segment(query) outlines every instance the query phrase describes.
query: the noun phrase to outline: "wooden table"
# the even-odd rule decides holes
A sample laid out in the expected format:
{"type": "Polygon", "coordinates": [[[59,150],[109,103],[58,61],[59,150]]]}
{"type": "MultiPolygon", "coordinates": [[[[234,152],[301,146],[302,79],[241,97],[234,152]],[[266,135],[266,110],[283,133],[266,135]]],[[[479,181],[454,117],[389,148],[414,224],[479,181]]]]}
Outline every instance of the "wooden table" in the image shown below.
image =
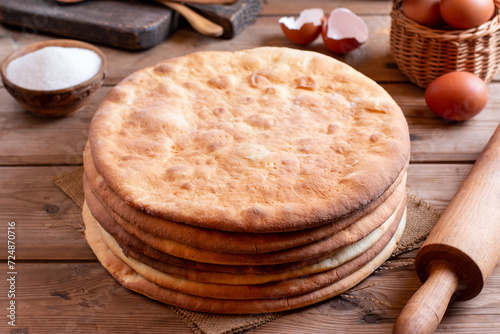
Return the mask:
{"type": "MultiPolygon", "coordinates": [[[[88,132],[88,125],[99,103],[113,86],[131,72],[168,58],[202,50],[236,50],[265,45],[295,47],[283,37],[277,21],[283,15],[297,15],[304,7],[302,0],[266,0],[256,21],[233,40],[222,40],[202,37],[187,27],[177,32],[168,40],[154,48],[143,52],[128,52],[102,47],[108,59],[108,75],[104,86],[90,105],[72,117],[56,120],[47,120],[34,117],[23,110],[1,86],[0,91],[0,254],[2,261],[0,287],[0,333],[191,333],[190,329],[168,307],[122,288],[100,265],[84,240],[80,211],[73,201],[54,186],[52,177],[71,170],[82,164],[82,152],[88,132]],[[7,231],[9,222],[16,222],[16,327],[7,326],[8,305],[7,231]]],[[[426,107],[423,90],[410,83],[398,70],[389,51],[390,1],[342,1],[308,0],[307,7],[322,7],[327,13],[337,7],[347,7],[363,17],[370,29],[370,38],[364,46],[345,57],[337,57],[382,84],[401,106],[409,124],[412,143],[412,152],[408,180],[409,189],[442,212],[500,121],[500,77],[489,84],[490,98],[486,109],[474,119],[463,123],[447,122],[437,117],[426,107]]],[[[369,278],[361,284],[362,289],[351,294],[357,298],[335,298],[273,321],[249,332],[258,333],[389,333],[401,309],[420,284],[412,266],[404,270],[387,271],[369,278]]],[[[450,307],[437,331],[441,333],[500,333],[500,264],[495,271],[480,295],[471,301],[455,303],[450,307]]],[[[52,38],[41,34],[32,34],[0,26],[0,59],[23,45],[52,38]]],[[[306,49],[328,54],[320,38],[306,49]]],[[[415,256],[414,251],[405,257],[415,256]]]]}

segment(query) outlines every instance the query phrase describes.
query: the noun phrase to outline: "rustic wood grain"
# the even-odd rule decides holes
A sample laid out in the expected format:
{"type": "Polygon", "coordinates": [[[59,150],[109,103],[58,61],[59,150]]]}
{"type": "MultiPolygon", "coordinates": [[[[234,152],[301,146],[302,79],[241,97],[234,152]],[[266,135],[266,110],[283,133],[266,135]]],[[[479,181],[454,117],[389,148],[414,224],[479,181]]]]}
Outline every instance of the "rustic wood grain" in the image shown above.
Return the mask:
{"type": "MultiPolygon", "coordinates": [[[[370,30],[370,38],[362,47],[345,56],[334,55],[325,47],[321,38],[306,47],[299,47],[285,38],[278,23],[279,17],[259,16],[254,24],[249,24],[239,35],[232,39],[227,40],[201,36],[188,27],[181,28],[167,40],[151,49],[143,51],[139,54],[135,52],[124,52],[120,50],[103,46],[100,46],[108,60],[107,78],[105,84],[114,85],[132,72],[145,67],[153,65],[163,60],[198,51],[223,50],[233,51],[261,46],[276,46],[297,48],[319,52],[334,57],[347,63],[375,80],[384,82],[391,81],[407,81],[395,65],[389,49],[389,32],[390,20],[388,16],[372,15],[374,16],[363,16],[370,30]]],[[[3,45],[18,48],[27,44],[54,38],[40,33],[34,34],[23,31],[9,30],[6,38],[0,39],[0,49],[3,45]]]]}
{"type": "MultiPolygon", "coordinates": [[[[295,11],[294,2],[280,0],[267,3],[263,3],[260,15],[253,24],[249,24],[237,37],[230,40],[223,40],[202,36],[187,27],[182,28],[167,40],[151,49],[144,51],[139,55],[134,52],[125,52],[115,49],[101,46],[107,57],[109,63],[106,84],[114,85],[129,74],[141,68],[153,65],[165,59],[180,56],[192,52],[210,50],[239,50],[263,45],[291,47],[314,51],[329,55],[347,63],[378,82],[408,82],[407,78],[403,76],[397,67],[391,54],[389,46],[390,20],[389,15],[373,15],[378,13],[382,14],[388,12],[377,8],[390,6],[389,1],[337,1],[340,5],[350,8],[359,13],[368,25],[370,33],[368,41],[360,48],[345,56],[337,56],[328,51],[320,38],[307,47],[296,46],[285,38],[278,23],[279,17],[296,12],[300,12],[300,8],[295,11]],[[352,3],[351,7],[345,3],[352,3]],[[286,1],[288,5],[282,5],[286,1]]],[[[13,30],[0,27],[0,41],[0,55],[6,55],[10,52],[24,45],[54,38],[29,29],[13,30]]],[[[316,0],[312,4],[324,9],[335,8],[334,2],[326,2],[322,0],[316,0]]],[[[500,72],[495,79],[500,79],[500,72]]],[[[304,5],[299,5],[302,10],[304,5]]],[[[308,2],[307,8],[311,8],[308,2]]]]}
{"type": "MultiPolygon", "coordinates": [[[[403,306],[421,284],[412,268],[401,270],[384,272],[370,277],[355,288],[360,290],[348,294],[354,297],[335,298],[293,315],[280,318],[249,332],[250,333],[268,334],[281,332],[294,333],[391,333],[393,325],[403,306]]],[[[453,303],[435,333],[497,333],[500,325],[500,319],[495,313],[500,304],[500,300],[498,299],[500,266],[497,266],[494,274],[480,295],[471,301],[453,303]]]]}
{"type": "MultiPolygon", "coordinates": [[[[24,111],[3,88],[0,88],[0,98],[4,103],[0,104],[0,139],[0,165],[9,165],[28,164],[32,165],[61,164],[82,164],[82,154],[88,132],[88,126],[93,115],[98,106],[109,90],[109,86],[100,88],[95,97],[86,108],[71,117],[55,120],[48,120],[35,117],[24,111]]],[[[411,84],[399,84],[392,83],[383,85],[401,107],[409,124],[412,145],[411,162],[434,162],[438,161],[457,162],[470,162],[475,160],[498,124],[498,110],[500,106],[500,84],[494,83],[489,84],[490,100],[484,111],[474,118],[466,122],[452,122],[444,120],[432,113],[428,108],[425,103],[423,90],[411,84]]]]}
{"type": "Polygon", "coordinates": [[[333,9],[341,7],[347,8],[359,15],[372,15],[389,14],[391,9],[391,5],[390,1],[384,0],[367,0],[361,1],[339,0],[334,0],[330,1],[326,0],[310,0],[306,2],[301,1],[296,3],[286,0],[263,0],[261,15],[279,15],[296,16],[302,10],[308,8],[321,8],[327,13],[331,12],[333,9]]]}
{"type": "Polygon", "coordinates": [[[149,48],[161,42],[176,30],[178,25],[178,15],[168,8],[154,3],[135,0],[129,1],[87,1],[73,5],[61,6],[53,1],[25,0],[5,2],[0,4],[0,21],[9,25],[19,26],[25,31],[40,32],[102,44],[132,50],[139,50],[149,48]]]}
{"type": "Polygon", "coordinates": [[[411,164],[408,170],[407,186],[410,191],[419,197],[427,201],[440,212],[443,212],[454,194],[469,172],[472,165],[470,164],[411,164]]]}
{"type": "Polygon", "coordinates": [[[415,265],[417,273],[425,283],[408,302],[396,323],[395,333],[413,333],[430,334],[436,329],[453,294],[457,300],[468,300],[474,298],[482,289],[484,284],[500,260],[500,185],[500,125],[480,155],[466,178],[417,254],[415,265]]]}
{"type": "MultiPolygon", "coordinates": [[[[104,1],[87,1],[73,5],[61,6],[52,1],[26,0],[0,3],[0,21],[13,26],[19,26],[24,30],[40,32],[82,40],[129,50],[141,50],[150,48],[162,42],[178,29],[180,16],[166,6],[162,6],[150,1],[137,0],[123,1],[112,0],[104,1]]],[[[224,30],[222,37],[227,38],[233,38],[249,24],[253,22],[260,9],[260,0],[240,0],[235,3],[223,5],[211,4],[188,4],[204,17],[222,26],[224,30]]]]}
{"type": "MultiPolygon", "coordinates": [[[[106,81],[106,85],[114,85],[129,74],[137,70],[157,63],[163,60],[198,51],[221,50],[233,51],[265,45],[274,46],[290,47],[319,52],[336,58],[347,63],[378,82],[408,82],[407,78],[402,75],[395,63],[389,49],[389,34],[390,20],[388,16],[372,15],[363,16],[370,30],[370,38],[362,47],[345,56],[334,55],[326,49],[321,38],[306,47],[295,45],[285,38],[278,23],[278,17],[258,17],[255,23],[247,26],[237,37],[230,40],[220,40],[200,35],[189,28],[184,28],[177,32],[166,41],[152,49],[141,52],[140,56],[133,52],[124,52],[116,49],[100,46],[108,58],[108,75],[106,81]]],[[[24,45],[53,38],[39,33],[33,34],[21,31],[9,31],[9,37],[0,39],[0,47],[4,45],[10,50],[24,45]]]]}
{"type": "MultiPolygon", "coordinates": [[[[0,25],[0,60],[2,60],[6,58],[9,54],[13,52],[19,48],[20,47],[16,45],[13,40],[9,35],[9,30],[8,30],[2,25],[0,25]]],[[[0,85],[3,86],[3,83],[0,82],[0,85]]]]}
{"type": "MultiPolygon", "coordinates": [[[[17,319],[15,328],[7,327],[6,321],[0,322],[0,332],[25,329],[27,333],[44,333],[48,334],[65,333],[173,333],[190,333],[189,329],[183,321],[166,306],[123,288],[108,274],[99,263],[18,263],[17,268],[16,295],[17,319]]],[[[7,281],[2,279],[0,285],[0,291],[8,291],[7,281]]],[[[0,304],[6,305],[6,294],[2,293],[0,297],[0,304]]]]}
{"type": "MultiPolygon", "coordinates": [[[[79,208],[51,182],[52,176],[71,170],[82,163],[81,156],[88,132],[88,125],[95,110],[110,88],[134,71],[170,58],[197,51],[214,50],[237,50],[267,45],[298,48],[284,37],[277,22],[281,16],[296,16],[304,8],[320,7],[327,13],[337,7],[347,7],[363,17],[370,30],[370,37],[366,44],[347,56],[336,56],[327,51],[320,37],[310,45],[299,49],[317,51],[345,62],[383,85],[401,107],[409,123],[412,143],[412,161],[408,173],[408,189],[429,202],[442,213],[471,168],[472,164],[500,121],[500,73],[489,86],[490,98],[486,109],[474,119],[461,123],[445,121],[434,115],[425,105],[423,90],[411,84],[398,70],[389,49],[390,0],[313,0],[306,2],[294,0],[263,0],[258,19],[230,41],[201,36],[188,27],[183,27],[157,46],[143,52],[126,52],[115,48],[100,46],[108,58],[108,74],[105,85],[86,108],[72,117],[58,120],[39,119],[22,110],[4,89],[0,88],[0,245],[0,259],[7,259],[6,232],[7,221],[16,221],[17,295],[17,324],[16,328],[6,327],[5,317],[0,324],[0,333],[116,333],[160,333],[185,334],[193,332],[166,306],[122,288],[98,263],[86,243],[81,230],[82,222],[79,208]]],[[[362,282],[357,291],[292,313],[248,332],[263,334],[290,333],[390,333],[396,319],[404,305],[421,284],[412,265],[401,271],[388,268],[362,282]]],[[[435,333],[498,333],[500,326],[500,265],[497,265],[481,294],[470,301],[453,303],[435,333]]],[[[24,45],[55,38],[30,29],[13,29],[0,24],[0,59],[24,45]]],[[[0,305],[7,305],[7,281],[3,278],[0,282],[0,305]]],[[[405,260],[414,258],[416,250],[399,256],[405,260]]],[[[7,268],[4,263],[0,268],[5,273],[7,268]]]]}
{"type": "Polygon", "coordinates": [[[191,3],[187,5],[210,20],[222,26],[224,31],[221,37],[231,39],[240,33],[248,25],[254,23],[255,20],[261,8],[261,0],[240,0],[230,5],[208,5],[191,3]]]}
{"type": "Polygon", "coordinates": [[[6,167],[0,168],[0,241],[0,251],[2,259],[7,259],[7,223],[14,221],[16,225],[16,260],[30,259],[51,260],[95,260],[95,257],[87,245],[83,233],[83,223],[80,211],[73,201],[57,188],[52,181],[52,177],[72,170],[75,167],[66,167],[56,165],[48,167],[6,167]]]}
{"type": "Polygon", "coordinates": [[[410,128],[411,144],[411,162],[453,161],[474,161],[488,141],[498,125],[499,119],[498,110],[500,106],[500,84],[491,82],[488,86],[490,98],[486,107],[478,116],[465,122],[456,122],[445,120],[435,115],[426,105],[424,95],[424,90],[412,84],[399,84],[391,83],[382,85],[391,95],[402,109],[405,115],[410,128]]]}
{"type": "MultiPolygon", "coordinates": [[[[80,210],[75,203],[53,184],[52,177],[69,171],[75,168],[55,165],[40,167],[0,167],[0,222],[5,225],[8,221],[15,221],[18,246],[17,251],[17,259],[22,260],[94,260],[95,257],[87,245],[82,232],[83,223],[80,210]]],[[[432,164],[416,164],[410,166],[408,174],[408,188],[415,193],[435,206],[438,210],[443,211],[472,166],[468,164],[452,164],[448,165],[432,164]]],[[[6,242],[0,242],[0,259],[7,259],[7,247],[6,242]]],[[[6,240],[6,228],[1,228],[0,233],[0,240],[6,240]]]]}
{"type": "MultiPolygon", "coordinates": [[[[168,307],[123,288],[97,263],[20,263],[18,266],[16,304],[18,308],[16,329],[26,328],[31,333],[98,333],[102,334],[113,333],[192,333],[189,329],[168,307]]],[[[295,311],[246,333],[272,334],[279,333],[299,333],[303,334],[330,333],[389,333],[401,309],[410,296],[421,285],[412,267],[405,270],[392,270],[382,271],[368,278],[346,296],[334,298],[310,307],[295,311]]],[[[500,288],[500,266],[497,266],[492,277],[478,297],[471,301],[455,303],[450,307],[436,333],[479,333],[497,333],[500,326],[500,318],[496,312],[500,306],[498,295],[500,288]]],[[[7,280],[0,280],[0,291],[6,291],[7,280]]],[[[5,305],[6,295],[0,294],[0,304],[5,305]]],[[[0,328],[7,328],[4,321],[0,328]]]]}
{"type": "MultiPolygon", "coordinates": [[[[319,52],[328,55],[345,62],[371,78],[379,82],[410,82],[399,71],[389,50],[389,18],[384,16],[370,16],[364,17],[370,29],[370,38],[362,47],[345,56],[335,55],[328,51],[320,38],[307,47],[300,47],[292,43],[285,38],[277,22],[278,18],[274,17],[258,17],[255,24],[250,24],[237,37],[230,40],[217,40],[213,38],[201,36],[189,28],[182,28],[166,41],[152,49],[141,52],[140,55],[132,52],[123,52],[117,49],[100,46],[108,58],[108,74],[105,84],[114,85],[131,73],[139,69],[150,66],[167,59],[198,51],[223,50],[235,51],[264,45],[289,47],[319,52]]],[[[34,35],[17,31],[9,31],[9,38],[0,38],[0,49],[11,51],[24,45],[50,39],[51,37],[39,34],[34,35]]]]}
{"type": "Polygon", "coordinates": [[[81,164],[83,150],[88,134],[88,126],[95,111],[108,89],[100,89],[92,101],[80,111],[71,116],[58,119],[48,119],[36,117],[26,111],[8,94],[4,88],[0,88],[0,137],[0,165],[30,165],[81,164]]]}

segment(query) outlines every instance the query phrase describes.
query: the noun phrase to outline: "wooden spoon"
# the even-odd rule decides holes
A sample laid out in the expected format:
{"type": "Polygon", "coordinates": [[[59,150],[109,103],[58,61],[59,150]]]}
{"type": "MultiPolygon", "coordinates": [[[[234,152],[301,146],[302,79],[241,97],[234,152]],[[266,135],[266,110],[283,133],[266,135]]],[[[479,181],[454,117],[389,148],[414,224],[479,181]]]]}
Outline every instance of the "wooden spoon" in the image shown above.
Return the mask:
{"type": "Polygon", "coordinates": [[[177,12],[185,18],[196,31],[204,35],[208,36],[217,37],[222,36],[223,32],[224,32],[223,27],[207,19],[186,6],[181,4],[165,0],[154,0],[172,9],[177,12]]]}
{"type": "MultiPolygon", "coordinates": [[[[182,4],[177,2],[204,4],[227,4],[235,2],[235,0],[174,0],[170,1],[164,0],[154,0],[168,7],[177,12],[185,18],[196,31],[203,35],[208,36],[217,37],[222,36],[223,32],[224,32],[223,27],[207,19],[193,10],[182,4]]],[[[72,4],[86,1],[84,0],[54,0],[57,2],[63,4],[72,4]]]]}

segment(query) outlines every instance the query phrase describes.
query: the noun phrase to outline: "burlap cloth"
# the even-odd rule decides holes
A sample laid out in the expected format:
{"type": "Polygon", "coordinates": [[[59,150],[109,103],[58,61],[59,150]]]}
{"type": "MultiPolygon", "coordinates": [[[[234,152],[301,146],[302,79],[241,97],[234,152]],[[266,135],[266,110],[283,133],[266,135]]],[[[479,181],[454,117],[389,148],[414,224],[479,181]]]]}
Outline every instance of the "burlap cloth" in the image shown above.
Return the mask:
{"type": "MultiPolygon", "coordinates": [[[[238,333],[258,326],[283,316],[285,312],[257,315],[221,315],[197,312],[192,311],[172,306],[170,306],[173,312],[179,315],[196,334],[219,334],[238,333]]],[[[414,195],[408,192],[407,213],[407,221],[406,228],[397,249],[392,253],[391,258],[403,253],[415,249],[419,247],[439,218],[440,214],[426,202],[414,195]]],[[[83,167],[80,167],[71,172],[54,177],[54,183],[72,199],[81,209],[84,199],[82,180],[83,174],[83,167]]],[[[408,265],[404,260],[402,266],[408,265]]]]}

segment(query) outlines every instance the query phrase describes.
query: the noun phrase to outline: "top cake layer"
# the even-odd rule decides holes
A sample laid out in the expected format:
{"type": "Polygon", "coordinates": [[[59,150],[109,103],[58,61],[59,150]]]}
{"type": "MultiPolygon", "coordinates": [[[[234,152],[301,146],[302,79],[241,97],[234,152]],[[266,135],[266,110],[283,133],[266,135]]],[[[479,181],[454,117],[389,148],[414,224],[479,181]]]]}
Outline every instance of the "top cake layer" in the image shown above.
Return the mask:
{"type": "Polygon", "coordinates": [[[267,47],[237,52],[201,52],[166,61],[134,73],[113,88],[100,106],[91,123],[89,137],[92,154],[96,168],[110,187],[128,204],[162,218],[213,229],[246,232],[277,232],[303,229],[321,225],[362,208],[382,194],[397,178],[409,158],[409,139],[407,123],[399,107],[379,85],[350,67],[330,57],[315,53],[284,48],[267,47]]]}

